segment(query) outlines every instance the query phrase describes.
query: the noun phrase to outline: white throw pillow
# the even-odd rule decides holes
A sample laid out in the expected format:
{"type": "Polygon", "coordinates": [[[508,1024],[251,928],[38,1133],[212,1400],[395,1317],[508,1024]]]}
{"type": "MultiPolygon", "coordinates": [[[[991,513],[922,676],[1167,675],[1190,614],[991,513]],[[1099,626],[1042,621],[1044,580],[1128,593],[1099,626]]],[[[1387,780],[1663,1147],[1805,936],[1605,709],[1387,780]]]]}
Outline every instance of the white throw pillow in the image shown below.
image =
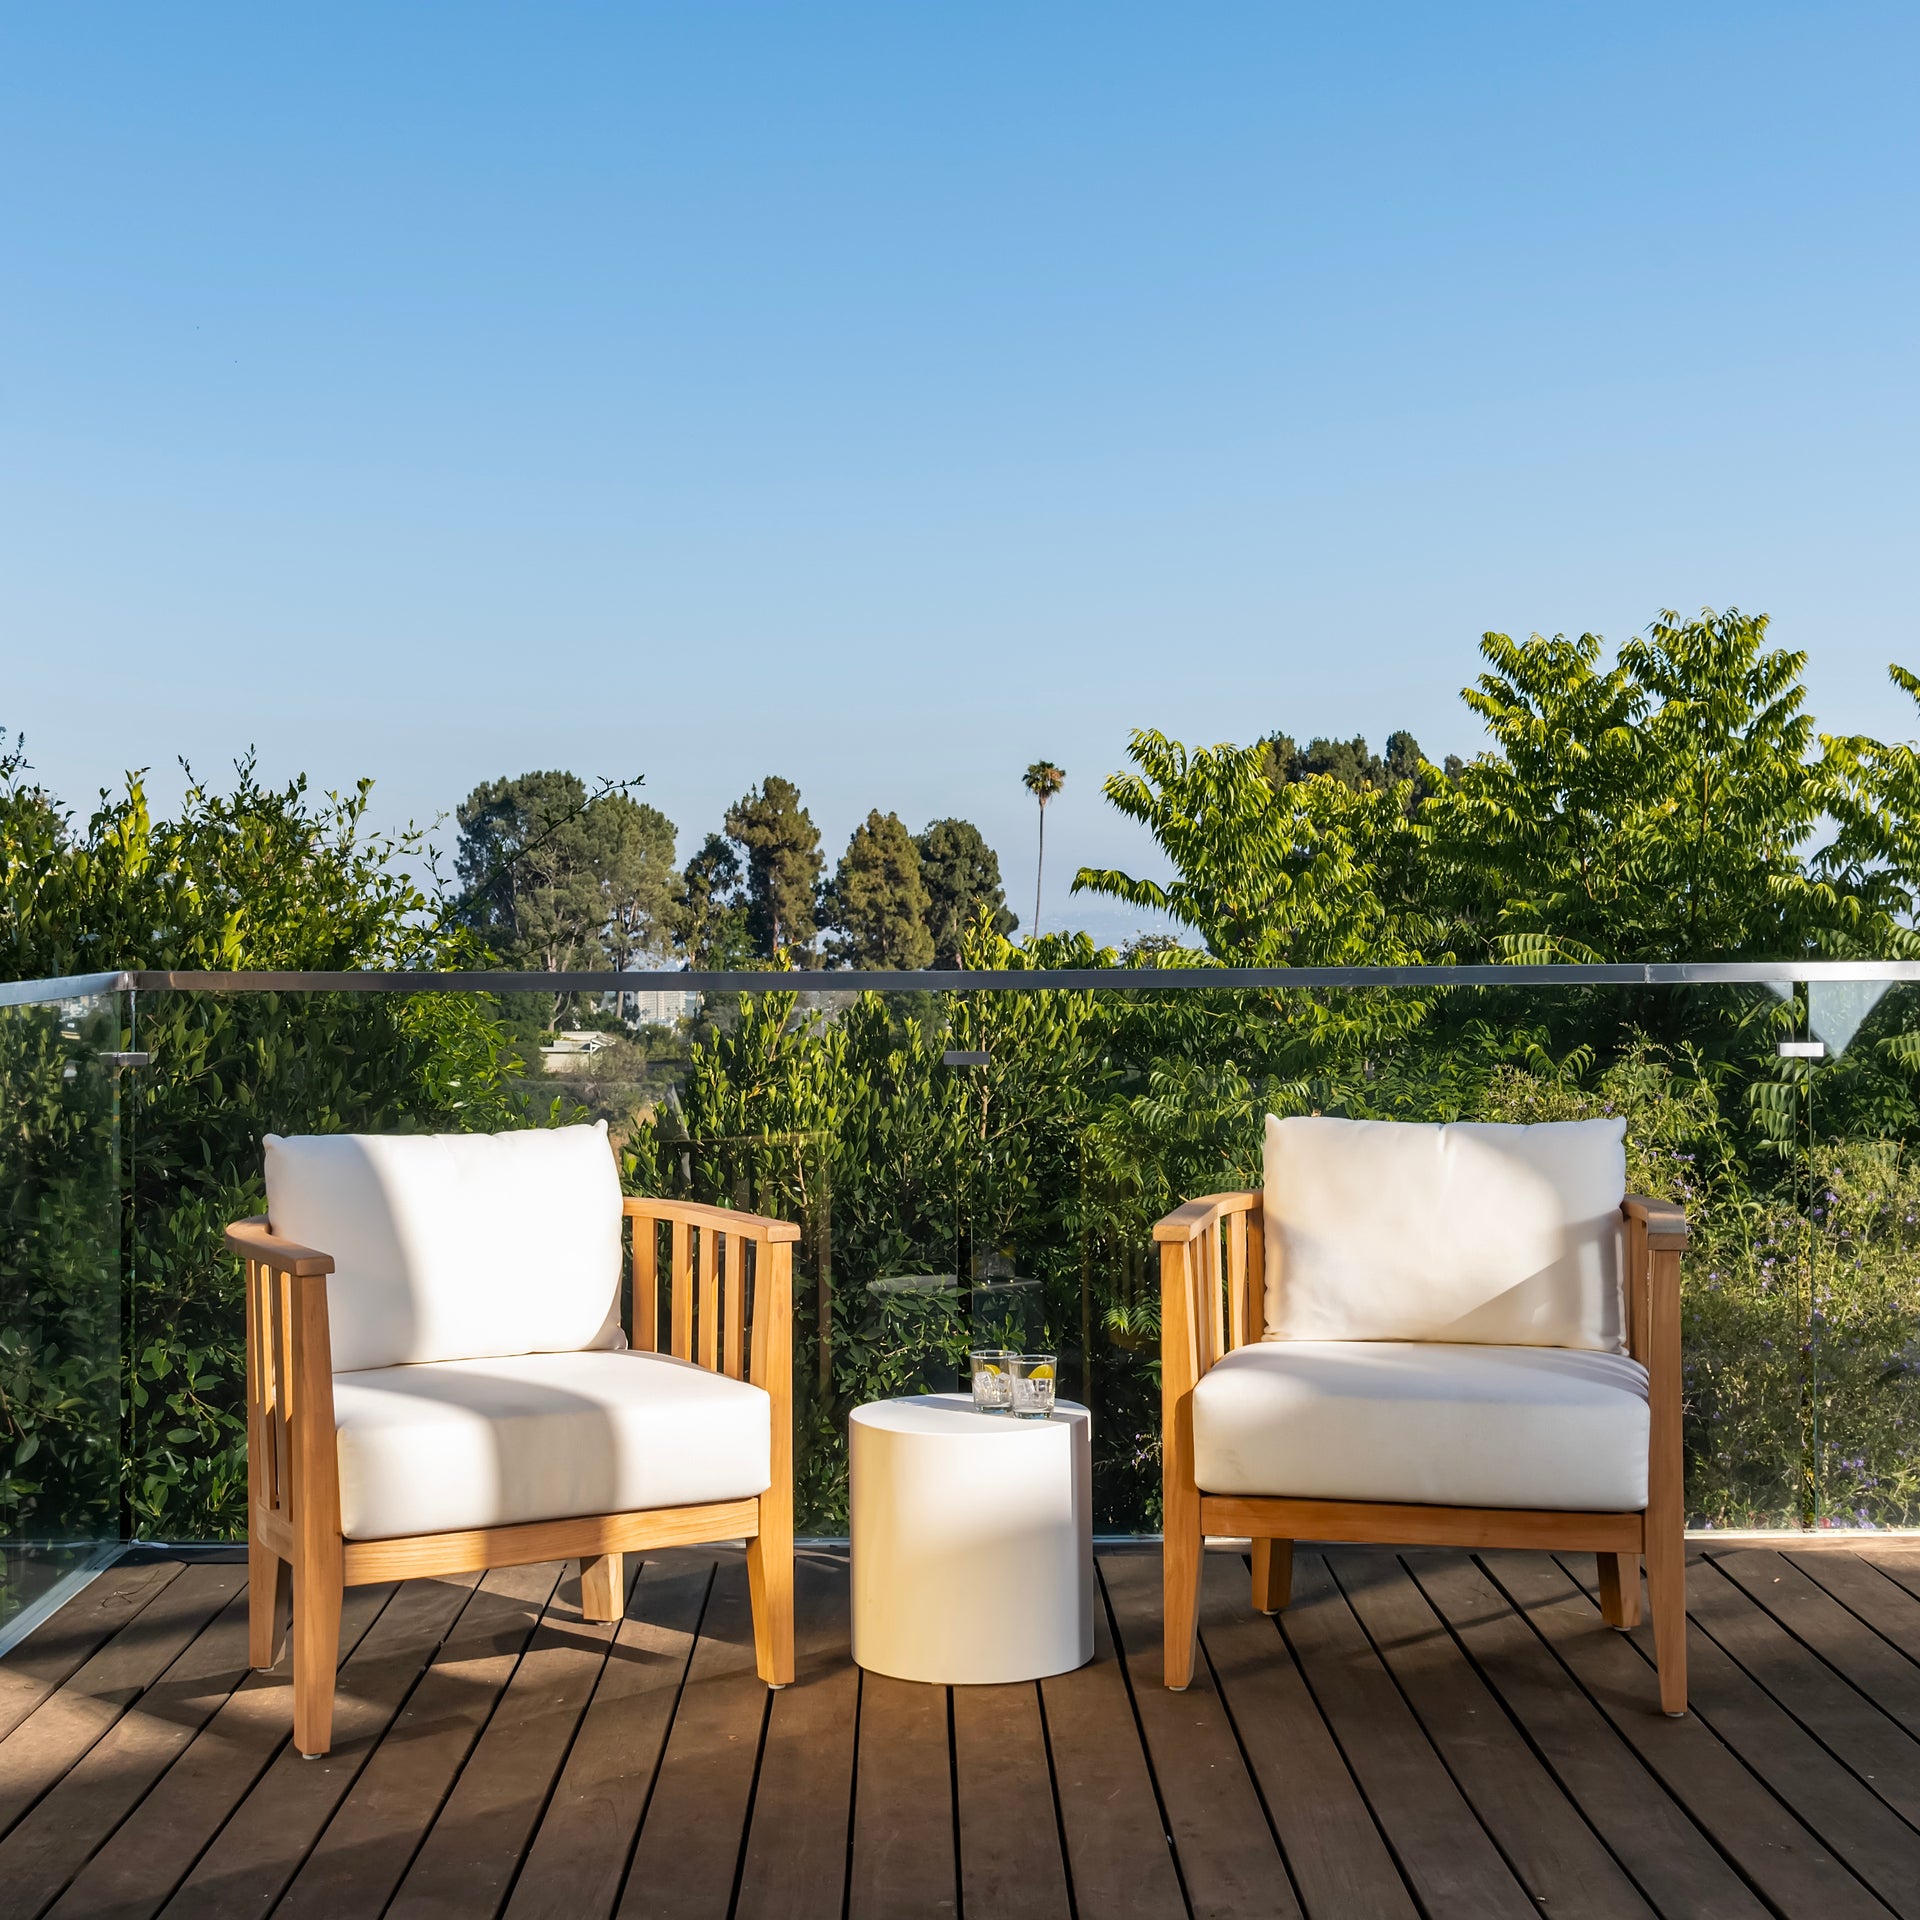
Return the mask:
{"type": "Polygon", "coordinates": [[[624,1346],[618,1313],[622,1257],[622,1196],[604,1121],[593,1126],[467,1135],[265,1137],[268,1211],[273,1232],[334,1257],[328,1292],[333,1370],[342,1373],[401,1364],[624,1346]]]}
{"type": "Polygon", "coordinates": [[[1624,1348],[1619,1208],[1625,1192],[1624,1121],[1619,1118],[1533,1125],[1466,1123],[1443,1125],[1268,1116],[1265,1146],[1266,1338],[1302,1340],[1388,1340],[1558,1347],[1617,1352],[1624,1348]]]}

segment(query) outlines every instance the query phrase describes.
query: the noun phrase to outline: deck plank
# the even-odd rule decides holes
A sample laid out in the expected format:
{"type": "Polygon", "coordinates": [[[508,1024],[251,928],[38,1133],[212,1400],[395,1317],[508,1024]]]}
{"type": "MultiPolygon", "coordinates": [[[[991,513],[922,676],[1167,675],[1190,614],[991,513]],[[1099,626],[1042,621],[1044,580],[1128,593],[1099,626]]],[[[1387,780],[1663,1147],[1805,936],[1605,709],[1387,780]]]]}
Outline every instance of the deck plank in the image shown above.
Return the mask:
{"type": "MultiPolygon", "coordinates": [[[[290,1666],[285,1655],[274,1669],[248,1674],[106,1842],[79,1870],[51,1912],[61,1920],[152,1920],[291,1733],[290,1666]]],[[[342,1655],[349,1659],[392,1597],[392,1587],[365,1587],[348,1594],[342,1614],[342,1655]]]]}
{"type": "Polygon", "coordinates": [[[715,1568],[713,1558],[690,1551],[647,1561],[632,1584],[627,1611],[575,1741],[507,1905],[508,1920],[605,1920],[616,1904],[693,1649],[715,1568]]]}
{"type": "Polygon", "coordinates": [[[1449,1772],[1534,1903],[1562,1920],[1651,1920],[1651,1908],[1514,1726],[1398,1560],[1382,1554],[1347,1551],[1327,1557],[1343,1593],[1449,1772]]]}
{"type": "MultiPolygon", "coordinates": [[[[1865,1544],[1836,1558],[1854,1559],[1871,1566],[1915,1598],[1920,1598],[1920,1550],[1911,1544],[1902,1544],[1895,1539],[1865,1544]]],[[[1796,1564],[1803,1565],[1816,1557],[1811,1551],[1789,1549],[1796,1564]]]]}
{"type": "MultiPolygon", "coordinates": [[[[1690,1608],[1693,1618],[1752,1678],[1909,1823],[1920,1829],[1920,1744],[1826,1663],[1808,1657],[1808,1650],[1710,1560],[1692,1580],[1690,1608]]],[[[1915,1605],[1870,1568],[1861,1569],[1909,1606],[1915,1605]]]]}
{"type": "Polygon", "coordinates": [[[1482,1555],[1480,1561],[1649,1768],[1778,1913],[1790,1920],[1884,1920],[1887,1909],[1725,1746],[1697,1713],[1669,1719],[1657,1711],[1657,1690],[1651,1669],[1627,1638],[1606,1625],[1593,1603],[1558,1563],[1544,1553],[1499,1552],[1482,1555]]]}
{"type": "Polygon", "coordinates": [[[1191,1686],[1177,1693],[1163,1686],[1161,1567],[1158,1554],[1129,1548],[1101,1553],[1098,1564],[1109,1598],[1140,1724],[1166,1814],[1188,1902],[1195,1917],[1260,1916],[1267,1920],[1300,1915],[1288,1872],[1205,1659],[1196,1659],[1191,1686]]]}
{"type": "Polygon", "coordinates": [[[1252,1609],[1249,1564],[1239,1557],[1209,1552],[1203,1562],[1201,1639],[1309,1920],[1338,1920],[1361,1913],[1373,1920],[1415,1920],[1417,1910],[1376,1823],[1274,1620],[1252,1609]]]}
{"type": "Polygon", "coordinates": [[[38,1706],[0,1744],[0,1834],[8,1831],[105,1735],[245,1585],[245,1568],[233,1564],[208,1563],[188,1566],[38,1706]]]}
{"type": "Polygon", "coordinates": [[[1768,1549],[1741,1549],[1711,1554],[1715,1566],[1802,1642],[1855,1685],[1910,1734],[1920,1737],[1920,1665],[1885,1639],[1784,1556],[1768,1549]]]}
{"type": "Polygon", "coordinates": [[[894,1920],[894,1916],[951,1914],[957,1911],[958,1884],[949,1739],[949,1698],[947,1689],[866,1673],[861,1676],[855,1801],[847,1909],[850,1920],[894,1920]]]}
{"type": "Polygon", "coordinates": [[[852,1815],[859,1675],[851,1660],[849,1575],[846,1550],[801,1550],[796,1560],[796,1670],[794,1683],[774,1694],[770,1707],[735,1920],[839,1920],[845,1902],[852,1815]]]}
{"type": "Polygon", "coordinates": [[[1375,1652],[1321,1554],[1295,1552],[1293,1602],[1278,1618],[1308,1682],[1429,1920],[1476,1916],[1537,1914],[1536,1907],[1473,1813],[1375,1652]]]}
{"type": "Polygon", "coordinates": [[[725,1920],[733,1898],[770,1692],[756,1671],[745,1560],[736,1549],[721,1556],[618,1909],[628,1920],[725,1920]]]}
{"type": "MultiPolygon", "coordinates": [[[[1816,1740],[1694,1620],[1689,1623],[1690,1704],[1694,1713],[1890,1908],[1908,1920],[1920,1920],[1920,1835],[1816,1740]]],[[[1652,1669],[1655,1651],[1649,1626],[1644,1622],[1628,1636],[1652,1669]]],[[[1597,1582],[1589,1556],[1584,1569],[1576,1562],[1565,1569],[1597,1600],[1597,1582]]],[[[1703,1565],[1690,1573],[1690,1596],[1717,1576],[1703,1565]]]]}
{"type": "Polygon", "coordinates": [[[962,1686],[952,1690],[953,1740],[962,1909],[970,1920],[1069,1920],[1071,1910],[1037,1682],[1023,1684],[962,1686]]]}
{"type": "Polygon", "coordinates": [[[183,1569],[180,1561],[122,1561],[106,1569],[0,1659],[0,1740],[4,1740],[24,1719],[123,1628],[183,1569]]]}
{"type": "Polygon", "coordinates": [[[503,1906],[606,1662],[618,1623],[587,1622],[581,1615],[579,1575],[568,1571],[386,1911],[391,1920],[490,1920],[503,1906]]]}
{"type": "Polygon", "coordinates": [[[1066,1840],[1069,1881],[1077,1912],[1086,1920],[1098,1914],[1124,1920],[1184,1920],[1187,1913],[1162,1813],[1140,1741],[1125,1677],[1110,1633],[1104,1605],[1096,1605],[1094,1659],[1081,1669],[1042,1681],[1041,1690],[1055,1790],[1066,1840]]]}
{"type": "MultiPolygon", "coordinates": [[[[331,1920],[381,1912],[394,1892],[505,1687],[553,1595],[561,1570],[554,1562],[490,1572],[483,1580],[402,1709],[375,1746],[289,1885],[277,1913],[331,1920]]],[[[288,1753],[292,1764],[321,1771],[333,1765],[337,1754],[311,1761],[288,1753]]]]}
{"type": "Polygon", "coordinates": [[[1403,1556],[1416,1581],[1574,1802],[1659,1913],[1716,1920],[1766,1920],[1767,1909],[1646,1767],[1479,1566],[1462,1551],[1423,1551],[1403,1556]]]}
{"type": "Polygon", "coordinates": [[[1920,1660],[1920,1601],[1893,1573],[1908,1557],[1827,1551],[1786,1553],[1788,1563],[1824,1589],[1893,1646],[1912,1659],[1920,1660]]]}

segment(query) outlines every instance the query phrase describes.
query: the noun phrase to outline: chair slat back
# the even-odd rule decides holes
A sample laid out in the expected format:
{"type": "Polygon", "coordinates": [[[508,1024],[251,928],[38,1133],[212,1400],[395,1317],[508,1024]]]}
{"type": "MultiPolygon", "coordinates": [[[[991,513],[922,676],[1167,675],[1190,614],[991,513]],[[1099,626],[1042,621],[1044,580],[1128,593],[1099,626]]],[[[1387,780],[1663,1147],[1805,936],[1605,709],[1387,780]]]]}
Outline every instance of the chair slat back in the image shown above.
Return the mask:
{"type": "Polygon", "coordinates": [[[720,1262],[721,1235],[710,1228],[697,1229],[697,1267],[698,1277],[697,1332],[699,1365],[709,1370],[718,1370],[718,1353],[720,1262]]]}
{"type": "Polygon", "coordinates": [[[1220,1196],[1226,1203],[1217,1224],[1208,1228],[1202,1236],[1210,1261],[1208,1296],[1209,1340],[1200,1350],[1208,1365],[1261,1336],[1264,1330],[1264,1220],[1259,1191],[1220,1196]]]}
{"type": "Polygon", "coordinates": [[[630,1337],[634,1346],[644,1351],[658,1351],[659,1228],[656,1221],[635,1219],[632,1233],[632,1319],[630,1337]]]}
{"type": "Polygon", "coordinates": [[[1229,1214],[1225,1223],[1226,1285],[1226,1312],[1223,1325],[1225,1340],[1223,1351],[1229,1351],[1247,1343],[1249,1322],[1248,1271],[1249,1249],[1248,1216],[1244,1211],[1229,1214]]]}
{"type": "Polygon", "coordinates": [[[727,1236],[724,1283],[724,1331],[722,1370],[735,1379],[743,1379],[746,1360],[745,1335],[750,1241],[746,1237],[737,1234],[727,1236]]]}
{"type": "Polygon", "coordinates": [[[691,1251],[691,1227],[686,1222],[677,1220],[671,1224],[671,1353],[680,1359],[693,1358],[693,1324],[694,1302],[690,1263],[691,1251]]]}
{"type": "Polygon", "coordinates": [[[766,1386],[770,1368],[784,1368],[791,1363],[764,1352],[767,1319],[780,1311],[769,1298],[770,1316],[757,1310],[772,1288],[784,1303],[791,1291],[791,1241],[798,1236],[792,1227],[753,1215],[685,1202],[631,1196],[624,1204],[633,1221],[633,1308],[630,1337],[636,1347],[657,1352],[663,1318],[671,1353],[707,1368],[766,1386]],[[661,1233],[667,1236],[667,1299],[663,1317],[659,1297],[659,1254],[661,1233]]]}
{"type": "Polygon", "coordinates": [[[1626,1291],[1625,1306],[1627,1343],[1630,1356],[1644,1365],[1648,1364],[1650,1345],[1649,1276],[1650,1258],[1647,1234],[1629,1221],[1623,1232],[1626,1291]]]}
{"type": "Polygon", "coordinates": [[[1243,1332],[1239,1344],[1258,1341],[1265,1332],[1265,1224],[1263,1207],[1256,1203],[1247,1215],[1246,1248],[1243,1289],[1245,1304],[1243,1311],[1243,1332]]]}

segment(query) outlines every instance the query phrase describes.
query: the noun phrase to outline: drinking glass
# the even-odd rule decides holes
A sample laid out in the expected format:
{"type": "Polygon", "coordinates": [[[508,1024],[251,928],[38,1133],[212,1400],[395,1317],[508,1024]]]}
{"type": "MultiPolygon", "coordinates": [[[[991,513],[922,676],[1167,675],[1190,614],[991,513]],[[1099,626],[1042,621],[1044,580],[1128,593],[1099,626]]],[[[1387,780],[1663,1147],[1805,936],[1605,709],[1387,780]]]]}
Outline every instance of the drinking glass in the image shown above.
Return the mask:
{"type": "Polygon", "coordinates": [[[989,1349],[970,1352],[973,1405],[976,1411],[1005,1414],[1012,1405],[1013,1364],[1019,1356],[1005,1350],[989,1349]]]}
{"type": "Polygon", "coordinates": [[[1044,1419],[1050,1417],[1054,1406],[1058,1356],[1054,1352],[1011,1355],[1012,1365],[1011,1409],[1016,1418],[1044,1419]]]}

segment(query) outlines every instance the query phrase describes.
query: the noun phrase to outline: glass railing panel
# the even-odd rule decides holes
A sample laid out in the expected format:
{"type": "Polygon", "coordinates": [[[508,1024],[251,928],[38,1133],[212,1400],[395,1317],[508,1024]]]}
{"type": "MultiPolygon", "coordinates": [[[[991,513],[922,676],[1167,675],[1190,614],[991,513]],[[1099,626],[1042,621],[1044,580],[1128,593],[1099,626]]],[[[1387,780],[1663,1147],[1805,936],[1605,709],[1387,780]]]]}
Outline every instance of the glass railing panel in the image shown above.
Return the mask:
{"type": "Polygon", "coordinates": [[[33,988],[13,986],[0,1010],[0,1360],[0,1638],[10,1639],[116,1550],[121,1537],[122,1212],[120,1189],[121,1088],[129,1042],[123,1028],[123,996],[113,991],[72,994],[51,983],[42,999],[25,998],[33,988]]]}
{"type": "Polygon", "coordinates": [[[1798,995],[1807,1054],[1782,1063],[1782,1076],[1793,1075],[1795,1131],[1804,1142],[1802,1236],[1808,1315],[1808,1365],[1804,1423],[1810,1520],[1821,1527],[1876,1528],[1920,1525],[1920,1167],[1914,1155],[1920,1131],[1920,992],[1911,985],[1870,982],[1811,982],[1798,995]]]}
{"type": "Polygon", "coordinates": [[[969,1301],[960,1220],[963,1165],[972,1149],[965,1121],[973,1088],[947,1057],[955,1048],[946,1001],[935,996],[773,992],[720,1005],[697,1039],[681,1105],[655,1119],[660,1152],[679,1165],[695,1196],[777,1215],[802,1229],[795,1257],[796,1509],[801,1530],[830,1536],[846,1530],[846,1418],[856,1404],[896,1394],[953,1390],[969,1338],[969,1301]]]}
{"type": "MultiPolygon", "coordinates": [[[[630,1189],[670,1195],[783,1219],[801,1228],[792,1256],[796,1516],[801,1532],[830,1535],[845,1532],[845,1420],[836,1420],[836,1358],[855,1329],[863,1325],[883,1344],[891,1333],[860,1299],[843,1299],[843,1273],[834,1253],[834,1140],[824,1133],[796,1130],[750,1135],[693,1137],[670,1128],[627,1169],[630,1189]]],[[[908,1345],[895,1334],[894,1348],[908,1345]]]]}
{"type": "Polygon", "coordinates": [[[229,1537],[243,1528],[238,1281],[217,1237],[224,1219],[258,1208],[261,1132],[494,1128],[605,1118],[629,1186],[770,1212],[797,1221],[795,1357],[802,1529],[823,1534],[845,1527],[845,1417],[863,1399],[957,1386],[970,1344],[1056,1351],[1062,1392],[1094,1408],[1097,1526],[1118,1533],[1159,1525],[1158,1278],[1152,1224],[1183,1198],[1260,1183],[1264,1115],[1313,1112],[1385,1119],[1543,1121],[1615,1113],[1625,1119],[1630,1186],[1684,1203],[1694,1224],[1683,1297],[1688,1498],[1693,1522],[1718,1529],[1918,1520],[1908,1490],[1915,1223],[1907,1220],[1913,988],[1842,1000],[1789,986],[1199,988],[870,993],[842,991],[711,995],[664,1025],[594,1003],[465,995],[142,994],[143,1039],[155,1056],[142,1093],[135,1286],[129,1499],[142,1532],[164,1538],[229,1537]],[[1778,1050],[1826,1032],[1824,1059],[1778,1050]]]}

